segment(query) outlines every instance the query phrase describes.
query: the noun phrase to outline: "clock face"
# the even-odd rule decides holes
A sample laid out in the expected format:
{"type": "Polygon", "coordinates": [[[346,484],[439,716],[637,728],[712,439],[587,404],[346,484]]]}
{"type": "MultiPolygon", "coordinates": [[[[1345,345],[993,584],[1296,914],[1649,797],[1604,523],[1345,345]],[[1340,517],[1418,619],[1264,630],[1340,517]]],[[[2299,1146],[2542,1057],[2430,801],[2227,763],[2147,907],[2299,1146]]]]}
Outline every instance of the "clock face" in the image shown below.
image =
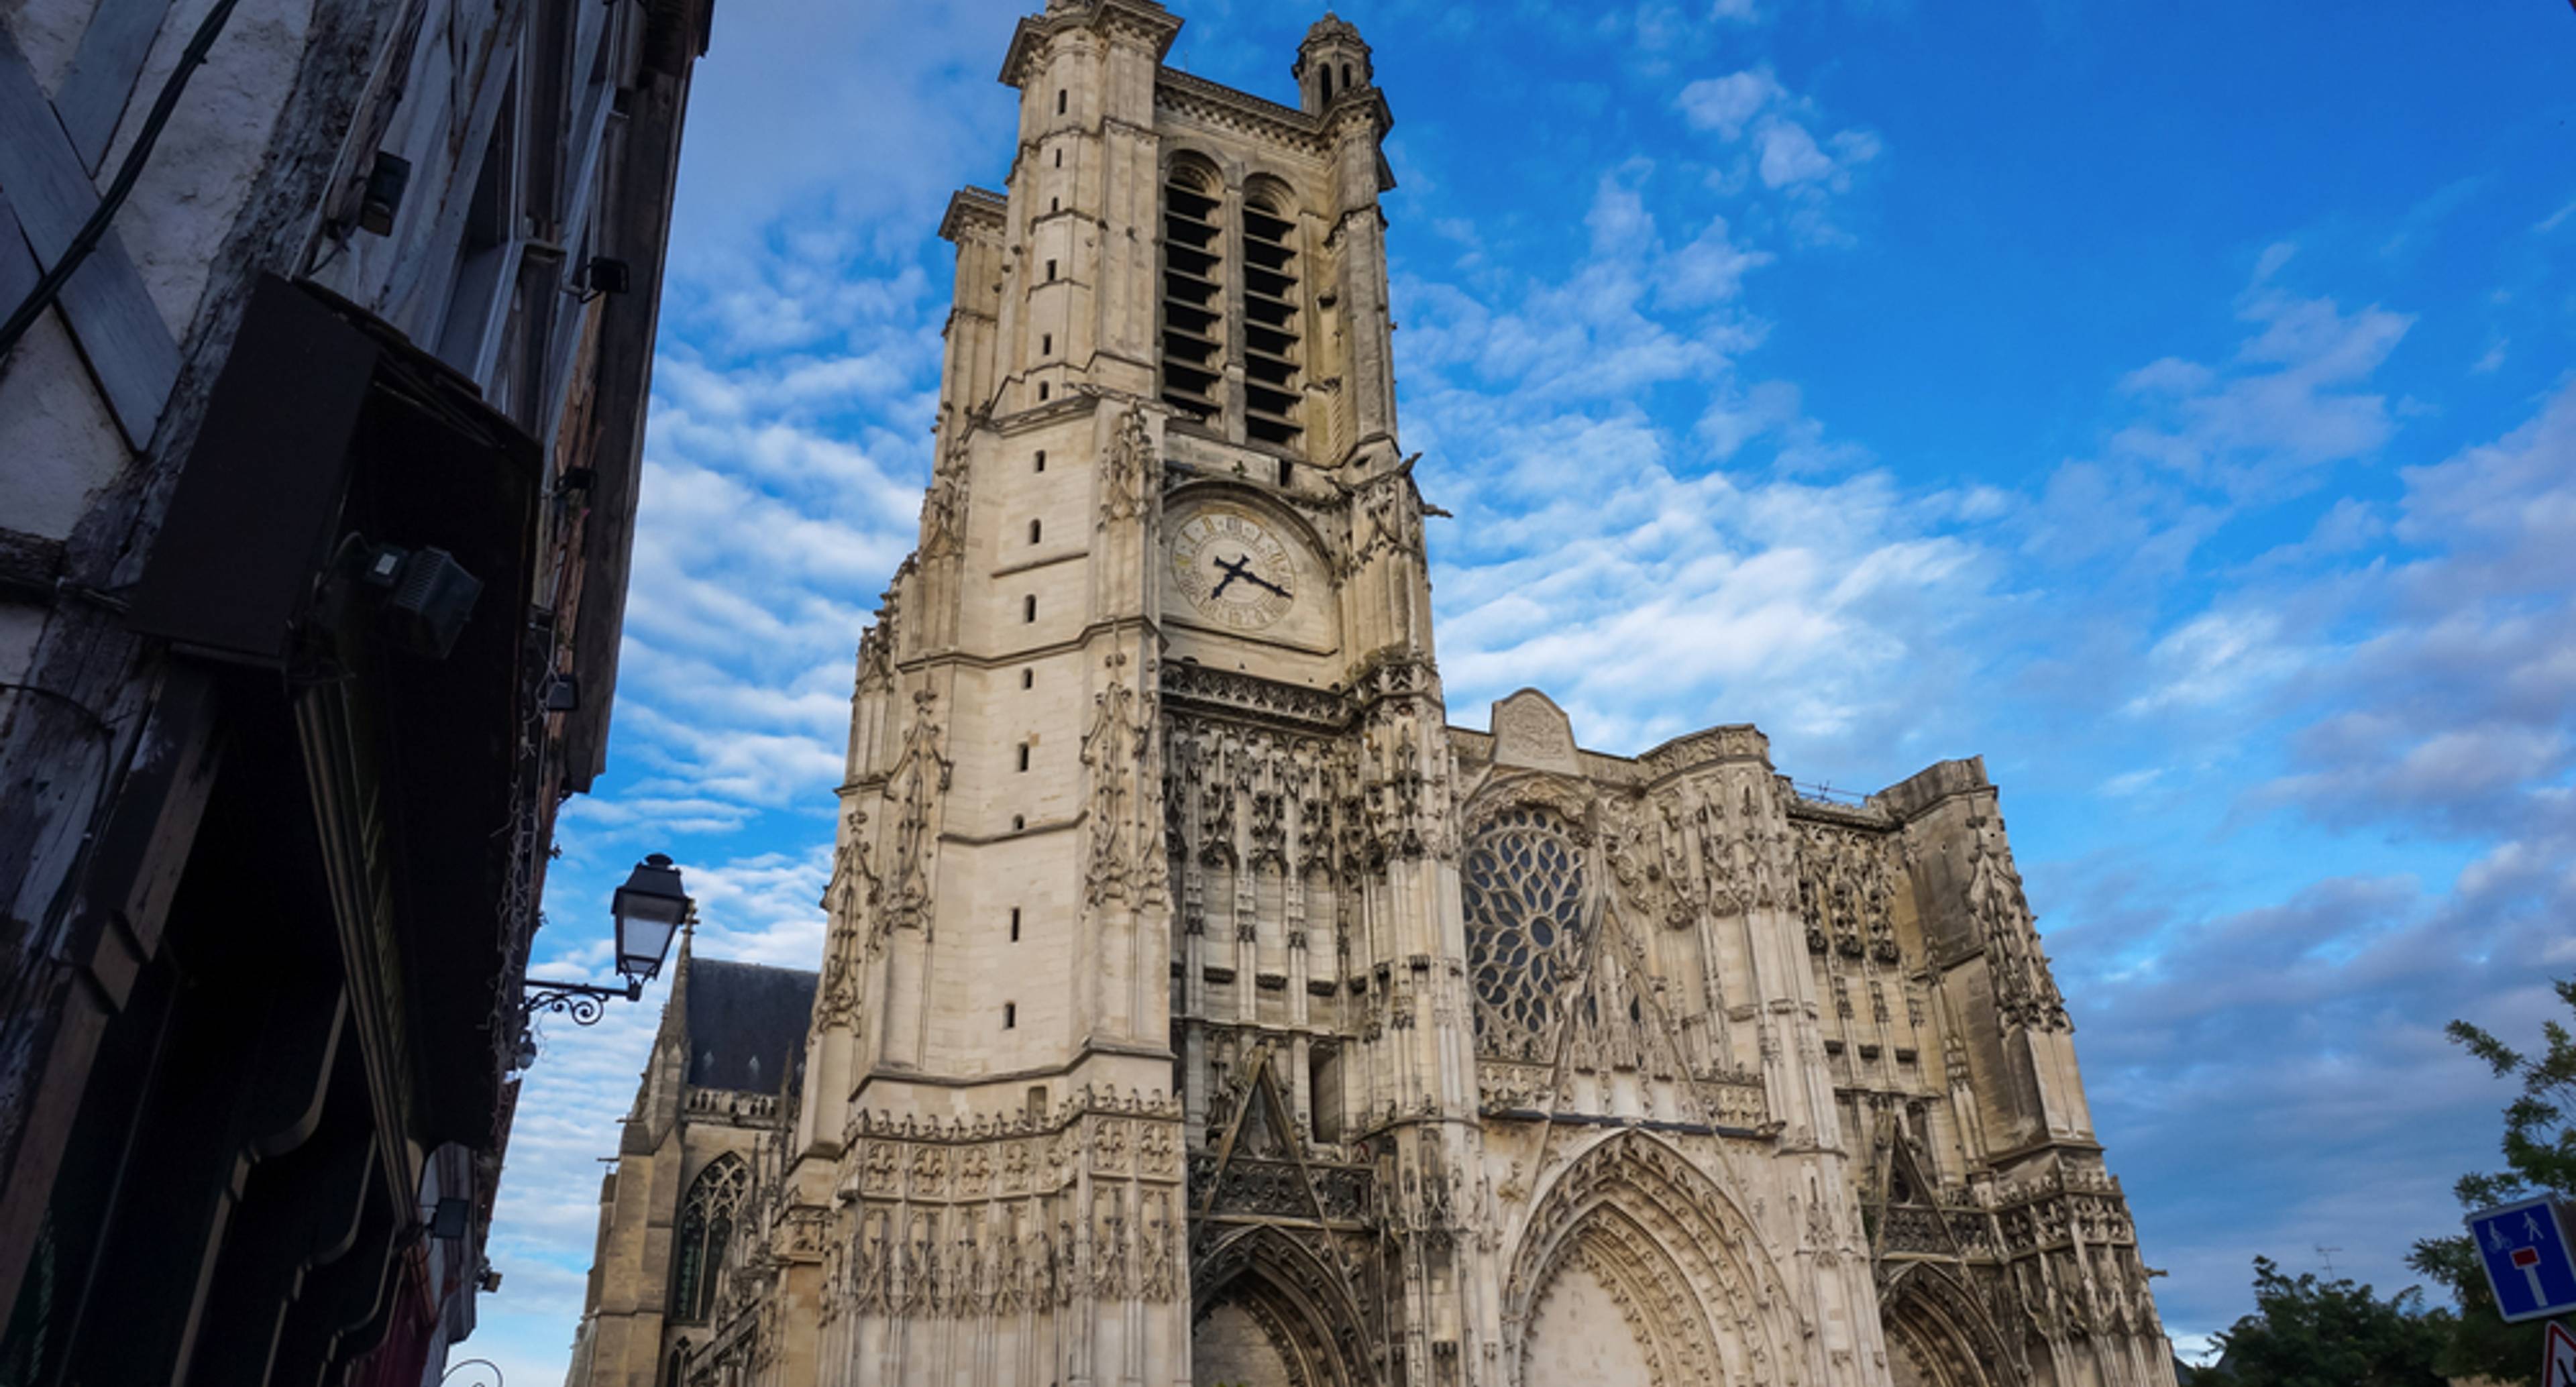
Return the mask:
{"type": "Polygon", "coordinates": [[[1175,528],[1171,544],[1171,561],[1179,589],[1196,613],[1212,623],[1240,632],[1267,628],[1290,611],[1302,580],[1293,557],[1294,550],[1252,514],[1233,507],[1200,508],[1175,528]]]}

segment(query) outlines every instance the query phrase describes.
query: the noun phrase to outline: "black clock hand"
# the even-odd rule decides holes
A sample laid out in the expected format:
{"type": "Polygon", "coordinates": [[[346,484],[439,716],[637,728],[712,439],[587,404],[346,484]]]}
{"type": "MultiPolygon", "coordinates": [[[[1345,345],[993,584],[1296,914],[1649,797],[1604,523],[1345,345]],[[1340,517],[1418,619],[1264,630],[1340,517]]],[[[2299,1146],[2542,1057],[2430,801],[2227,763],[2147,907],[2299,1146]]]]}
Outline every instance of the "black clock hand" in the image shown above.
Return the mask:
{"type": "Polygon", "coordinates": [[[1247,554],[1230,563],[1221,559],[1214,560],[1216,566],[1228,575],[1211,592],[1211,597],[1221,594],[1225,587],[1238,577],[1285,598],[1290,598],[1291,594],[1285,589],[1262,578],[1250,570],[1247,554]]]}
{"type": "Polygon", "coordinates": [[[1268,590],[1280,596],[1284,599],[1289,598],[1290,594],[1287,590],[1260,577],[1256,574],[1247,571],[1241,575],[1248,581],[1268,590]]]}

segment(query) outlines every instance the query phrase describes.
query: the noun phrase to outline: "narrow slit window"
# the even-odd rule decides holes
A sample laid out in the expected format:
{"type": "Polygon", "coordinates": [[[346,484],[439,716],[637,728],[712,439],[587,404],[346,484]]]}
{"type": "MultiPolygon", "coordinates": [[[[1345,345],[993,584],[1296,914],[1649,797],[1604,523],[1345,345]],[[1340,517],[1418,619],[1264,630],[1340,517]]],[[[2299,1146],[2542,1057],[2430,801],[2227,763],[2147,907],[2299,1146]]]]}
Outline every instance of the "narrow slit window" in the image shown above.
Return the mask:
{"type": "Polygon", "coordinates": [[[1297,417],[1300,397],[1299,333],[1302,311],[1300,291],[1301,273],[1293,212],[1267,190],[1246,199],[1243,214],[1243,325],[1246,431],[1253,440],[1284,447],[1295,445],[1303,431],[1297,417]]]}
{"type": "Polygon", "coordinates": [[[1309,1099],[1312,1138],[1319,1143],[1338,1143],[1341,1139],[1341,1064],[1338,1048],[1317,1046],[1309,1054],[1309,1099]]]}
{"type": "Polygon", "coordinates": [[[1012,1029],[1016,1027],[1016,1003],[1006,1002],[1003,1007],[1003,1029],[1012,1029]]]}
{"type": "Polygon", "coordinates": [[[1039,473],[1043,473],[1046,469],[1046,454],[1044,450],[1036,450],[1034,464],[1034,470],[1039,473]]]}
{"type": "Polygon", "coordinates": [[[1037,598],[1032,594],[1024,596],[1023,608],[1024,612],[1024,623],[1034,623],[1037,618],[1037,598]]]}
{"type": "Polygon", "coordinates": [[[1057,281],[1058,276],[1058,260],[1050,259],[1045,262],[1045,280],[1050,283],[1057,281]]]}
{"type": "Polygon", "coordinates": [[[1026,742],[1017,746],[1017,770],[1024,773],[1029,769],[1030,759],[1030,747],[1026,742]]]}
{"type": "Polygon", "coordinates": [[[1041,356],[1052,356],[1052,336],[1050,332],[1041,335],[1041,356]]]}
{"type": "Polygon", "coordinates": [[[1048,383],[1040,382],[1037,388],[1037,398],[1039,402],[1046,402],[1050,397],[1050,387],[1048,383]]]}
{"type": "Polygon", "coordinates": [[[1018,832],[1025,829],[1025,815],[1014,814],[1011,820],[1011,831],[1018,832]]]}
{"type": "Polygon", "coordinates": [[[1028,532],[1030,544],[1035,545],[1041,542],[1042,532],[1042,521],[1033,518],[1029,523],[1028,532]]]}
{"type": "Polygon", "coordinates": [[[1056,212],[1061,210],[1060,198],[1050,197],[1050,212],[1056,212]]]}
{"type": "Polygon", "coordinates": [[[1056,110],[1058,114],[1065,114],[1068,109],[1068,102],[1069,92],[1065,89],[1060,89],[1057,95],[1056,110]]]}
{"type": "Polygon", "coordinates": [[[1061,168],[1063,165],[1063,151],[1059,149],[1054,152],[1054,167],[1061,168]]]}
{"type": "Polygon", "coordinates": [[[1021,674],[1021,687],[1025,690],[1033,688],[1033,670],[1024,668],[1021,674]]]}
{"type": "Polygon", "coordinates": [[[1015,907],[1010,910],[1009,917],[1009,938],[1011,942],[1019,942],[1021,935],[1022,913],[1020,908],[1015,907]]]}

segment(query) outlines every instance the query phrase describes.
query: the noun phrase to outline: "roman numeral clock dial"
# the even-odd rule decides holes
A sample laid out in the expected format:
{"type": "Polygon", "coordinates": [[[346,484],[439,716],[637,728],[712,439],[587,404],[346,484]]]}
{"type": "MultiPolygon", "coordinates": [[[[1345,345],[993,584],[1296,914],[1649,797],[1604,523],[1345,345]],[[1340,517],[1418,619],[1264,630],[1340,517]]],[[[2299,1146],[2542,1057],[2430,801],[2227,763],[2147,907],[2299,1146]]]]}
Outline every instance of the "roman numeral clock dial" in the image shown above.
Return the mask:
{"type": "Polygon", "coordinates": [[[1253,515],[1229,508],[1207,508],[1194,513],[1173,531],[1170,558],[1178,588],[1196,615],[1218,626],[1237,631],[1256,631],[1270,626],[1290,611],[1302,581],[1289,546],[1253,515]]]}

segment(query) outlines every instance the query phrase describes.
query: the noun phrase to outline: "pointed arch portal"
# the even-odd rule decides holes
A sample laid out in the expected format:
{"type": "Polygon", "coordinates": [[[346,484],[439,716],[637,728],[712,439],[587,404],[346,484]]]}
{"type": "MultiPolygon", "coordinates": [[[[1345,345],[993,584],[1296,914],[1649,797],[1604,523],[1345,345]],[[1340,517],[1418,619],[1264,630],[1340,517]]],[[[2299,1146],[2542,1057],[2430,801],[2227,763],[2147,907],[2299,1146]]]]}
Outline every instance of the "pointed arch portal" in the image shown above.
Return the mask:
{"type": "Polygon", "coordinates": [[[1918,1262],[1898,1269],[1881,1290],[1881,1316],[1888,1348],[1893,1387],[1989,1387],[2018,1378],[2007,1361],[2001,1337],[1975,1295],[1947,1268],[1918,1262]]]}
{"type": "Polygon", "coordinates": [[[1579,1156],[1542,1196],[1514,1255],[1505,1291],[1506,1332],[1514,1381],[1522,1387],[1559,1387],[1614,1382],[1670,1387],[1702,1383],[1775,1384],[1795,1379],[1797,1334],[1784,1318],[1791,1300],[1748,1220],[1725,1194],[1678,1150],[1647,1134],[1630,1130],[1609,1138],[1579,1156]]]}
{"type": "Polygon", "coordinates": [[[1193,1267],[1192,1382],[1237,1387],[1369,1387],[1376,1379],[1367,1362],[1368,1344],[1362,1321],[1340,1276],[1295,1238],[1273,1227],[1257,1227],[1222,1238],[1193,1267]]]}

